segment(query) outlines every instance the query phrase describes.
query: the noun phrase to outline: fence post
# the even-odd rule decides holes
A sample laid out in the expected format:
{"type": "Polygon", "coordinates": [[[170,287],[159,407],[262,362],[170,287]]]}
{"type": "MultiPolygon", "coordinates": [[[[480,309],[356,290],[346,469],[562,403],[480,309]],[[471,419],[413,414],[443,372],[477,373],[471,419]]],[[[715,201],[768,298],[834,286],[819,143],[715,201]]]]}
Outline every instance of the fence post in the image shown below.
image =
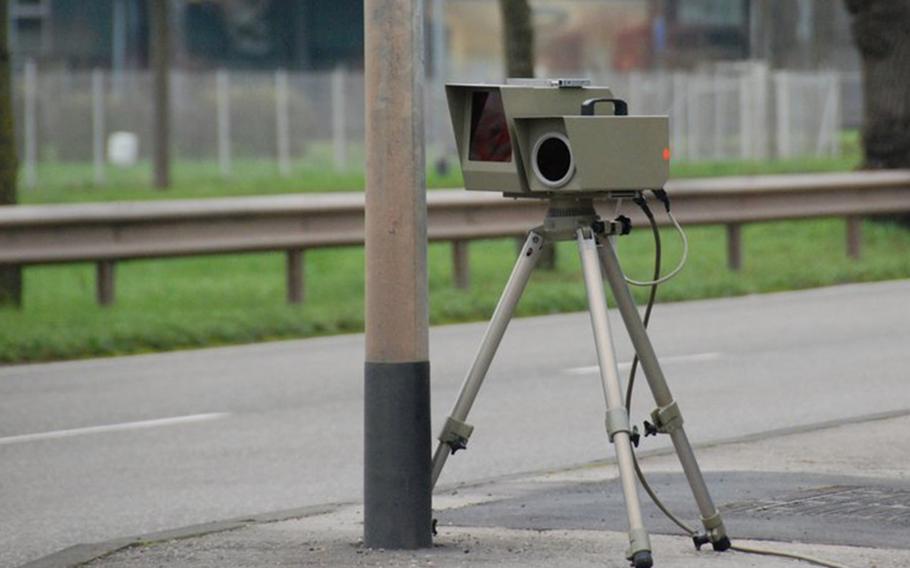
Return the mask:
{"type": "Polygon", "coordinates": [[[334,167],[336,171],[343,171],[347,169],[347,155],[346,114],[348,110],[345,106],[345,69],[342,65],[333,70],[331,82],[332,104],[332,122],[334,167]]]}
{"type": "Polygon", "coordinates": [[[730,270],[737,272],[741,270],[742,264],[742,251],[741,224],[737,223],[726,224],[727,241],[727,263],[730,270]]]}
{"type": "Polygon", "coordinates": [[[34,60],[28,59],[24,65],[24,167],[25,187],[34,188],[37,184],[37,66],[34,60]]]}
{"type": "Polygon", "coordinates": [[[862,217],[853,215],[846,217],[846,250],[848,257],[857,260],[861,259],[862,253],[861,247],[862,241],[862,217]]]}
{"type": "Polygon", "coordinates": [[[468,240],[456,240],[452,242],[453,268],[454,283],[456,288],[464,290],[469,288],[470,284],[469,242],[468,240]]]}
{"type": "Polygon", "coordinates": [[[674,72],[672,78],[672,108],[670,121],[673,156],[677,160],[685,160],[688,156],[688,148],[685,142],[685,134],[688,128],[686,122],[686,107],[687,91],[686,76],[678,72],[674,72]]]}
{"type": "Polygon", "coordinates": [[[739,114],[740,130],[739,134],[740,150],[740,159],[747,160],[755,158],[754,145],[754,135],[753,131],[754,121],[754,111],[755,99],[752,88],[751,66],[738,78],[739,96],[739,114]]]}
{"type": "Polygon", "coordinates": [[[776,157],[781,158],[787,158],[792,157],[793,151],[790,127],[790,106],[789,75],[784,71],[774,73],[775,92],[776,128],[776,157]]]}
{"type": "Polygon", "coordinates": [[[305,284],[304,251],[301,249],[289,249],[286,253],[286,273],[287,295],[287,302],[291,304],[298,304],[303,302],[305,297],[305,284]]]}
{"type": "Polygon", "coordinates": [[[112,260],[104,260],[96,263],[96,294],[98,304],[103,307],[109,306],[113,304],[115,297],[115,262],[112,260]]]}
{"type": "Polygon", "coordinates": [[[713,159],[719,161],[724,158],[723,137],[724,106],[723,85],[719,72],[715,69],[711,82],[713,93],[714,118],[713,131],[713,159]]]}
{"type": "Polygon", "coordinates": [[[101,186],[105,181],[105,158],[104,154],[105,120],[104,97],[104,74],[103,70],[99,68],[94,68],[92,74],[92,107],[94,183],[101,186]]]}
{"type": "Polygon", "coordinates": [[[287,70],[280,69],[275,71],[276,139],[277,156],[279,173],[283,176],[289,176],[291,168],[290,163],[290,137],[288,83],[287,70]]]}
{"type": "Polygon", "coordinates": [[[699,160],[703,158],[701,150],[700,138],[702,131],[701,113],[699,111],[698,105],[700,101],[699,90],[701,82],[698,75],[692,74],[688,78],[686,85],[686,139],[687,159],[692,160],[699,160]]]}
{"type": "Polygon", "coordinates": [[[221,69],[216,72],[216,90],[217,124],[218,155],[220,172],[222,176],[227,177],[231,174],[231,148],[229,80],[228,71],[221,69]]]}

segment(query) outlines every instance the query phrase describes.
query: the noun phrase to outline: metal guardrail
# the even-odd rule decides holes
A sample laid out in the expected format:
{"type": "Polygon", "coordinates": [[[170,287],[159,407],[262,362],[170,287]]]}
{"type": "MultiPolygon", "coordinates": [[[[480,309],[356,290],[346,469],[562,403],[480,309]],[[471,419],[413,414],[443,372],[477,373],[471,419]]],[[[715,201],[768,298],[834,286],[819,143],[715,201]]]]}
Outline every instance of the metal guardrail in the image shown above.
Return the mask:
{"type": "MultiPolygon", "coordinates": [[[[363,244],[363,193],[338,193],[144,202],[0,207],[0,264],[33,265],[75,262],[96,262],[98,302],[104,306],[114,301],[114,270],[116,262],[134,259],[264,251],[287,251],[288,302],[304,301],[303,256],[306,249],[363,244]]],[[[736,271],[741,265],[741,226],[747,223],[818,217],[845,217],[847,225],[847,255],[860,257],[861,223],[863,216],[910,211],[910,170],[786,175],[672,180],[667,186],[678,221],[687,225],[727,225],[728,265],[736,271]]],[[[519,236],[542,221],[547,204],[533,199],[505,199],[498,194],[441,190],[428,192],[428,233],[431,241],[452,241],[456,284],[461,287],[469,285],[467,242],[474,239],[519,236]]],[[[639,227],[647,222],[635,207],[625,207],[625,211],[639,227]]]]}

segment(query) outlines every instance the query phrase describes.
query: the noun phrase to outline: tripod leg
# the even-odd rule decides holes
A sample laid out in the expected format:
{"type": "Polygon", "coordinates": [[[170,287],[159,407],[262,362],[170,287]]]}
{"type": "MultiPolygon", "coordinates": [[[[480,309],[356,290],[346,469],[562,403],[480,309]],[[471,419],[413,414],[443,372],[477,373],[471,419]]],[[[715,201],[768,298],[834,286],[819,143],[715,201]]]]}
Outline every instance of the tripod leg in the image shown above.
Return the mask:
{"type": "Polygon", "coordinates": [[[699,509],[704,527],[715,550],[726,550],[730,545],[720,514],[713,502],[690,443],[683,428],[683,418],[671,393],[626,281],[611,241],[607,239],[599,251],[605,275],[610,287],[658,407],[651,415],[660,432],[669,434],[699,509]]]}
{"type": "Polygon", "coordinates": [[[435,486],[444,465],[450,453],[465,448],[473,427],[464,422],[472,406],[517,304],[536,264],[540,257],[546,239],[537,232],[530,231],[488,326],[474,361],[465,379],[456,402],[439,436],[439,443],[433,456],[432,469],[432,485],[435,486]]]}
{"type": "Polygon", "coordinates": [[[652,566],[651,551],[648,533],[644,527],[635,477],[630,435],[629,417],[624,407],[618,370],[609,325],[602,277],[599,265],[595,238],[590,229],[578,229],[578,243],[584,277],[602,384],[606,405],[606,426],[609,437],[615,448],[629,523],[630,548],[626,556],[636,568],[648,568],[652,566]]]}

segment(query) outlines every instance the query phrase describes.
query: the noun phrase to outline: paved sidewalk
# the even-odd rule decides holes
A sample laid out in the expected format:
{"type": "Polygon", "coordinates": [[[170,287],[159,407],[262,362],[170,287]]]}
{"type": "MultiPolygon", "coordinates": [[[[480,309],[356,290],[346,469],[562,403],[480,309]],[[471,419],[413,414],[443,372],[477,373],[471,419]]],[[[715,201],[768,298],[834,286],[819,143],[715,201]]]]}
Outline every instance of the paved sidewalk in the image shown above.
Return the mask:
{"type": "MultiPolygon", "coordinates": [[[[622,557],[626,542],[621,515],[612,513],[620,499],[615,485],[616,469],[611,463],[592,466],[439,491],[435,504],[440,527],[433,549],[399,552],[365,549],[360,542],[362,510],[359,506],[341,506],[329,512],[275,522],[252,523],[236,530],[131,547],[91,562],[90,566],[100,568],[140,568],[166,565],[200,567],[249,566],[387,566],[414,567],[497,566],[501,567],[556,566],[628,566],[622,557]]],[[[697,452],[736,544],[760,546],[815,556],[850,566],[910,567],[910,458],[910,415],[897,416],[761,437],[703,448],[697,452]]],[[[680,567],[783,567],[804,565],[792,560],[730,552],[695,551],[688,538],[677,536],[649,505],[645,511],[653,531],[655,566],[680,567]]],[[[672,507],[687,518],[694,515],[671,454],[645,457],[642,464],[672,507]]]]}

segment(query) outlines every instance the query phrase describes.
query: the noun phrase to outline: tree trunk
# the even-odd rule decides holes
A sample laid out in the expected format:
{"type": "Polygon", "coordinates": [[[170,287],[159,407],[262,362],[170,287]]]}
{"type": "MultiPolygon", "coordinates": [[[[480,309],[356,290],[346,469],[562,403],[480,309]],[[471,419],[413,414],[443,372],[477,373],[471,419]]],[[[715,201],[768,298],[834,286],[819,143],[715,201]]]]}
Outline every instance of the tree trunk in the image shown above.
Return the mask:
{"type": "Polygon", "coordinates": [[[149,14],[151,31],[149,48],[153,75],[153,185],[159,189],[166,189],[170,184],[170,98],[169,73],[171,52],[169,0],[149,0],[149,14]]]}
{"type": "Polygon", "coordinates": [[[499,4],[503,25],[503,38],[505,50],[506,74],[508,78],[530,78],[534,76],[534,33],[531,15],[531,9],[527,0],[500,0],[499,4]]]}
{"type": "MultiPolygon", "coordinates": [[[[12,83],[10,59],[8,44],[8,0],[0,0],[0,205],[8,205],[17,203],[17,180],[18,166],[12,109],[12,83]]],[[[0,266],[0,306],[7,305],[20,306],[22,298],[22,281],[21,266],[0,266]]]]}
{"type": "Polygon", "coordinates": [[[864,167],[871,169],[910,167],[910,0],[846,0],[846,6],[852,17],[852,29],[854,40],[859,50],[863,63],[864,124],[862,136],[864,152],[864,167]]]}
{"type": "MultiPolygon", "coordinates": [[[[531,8],[527,0],[499,0],[499,4],[503,28],[503,38],[505,61],[506,78],[533,78],[535,74],[534,33],[531,8]]],[[[554,245],[544,249],[537,265],[546,270],[553,270],[556,266],[556,250],[554,245]]],[[[522,249],[524,242],[524,238],[518,238],[517,243],[518,251],[522,249]]]]}

